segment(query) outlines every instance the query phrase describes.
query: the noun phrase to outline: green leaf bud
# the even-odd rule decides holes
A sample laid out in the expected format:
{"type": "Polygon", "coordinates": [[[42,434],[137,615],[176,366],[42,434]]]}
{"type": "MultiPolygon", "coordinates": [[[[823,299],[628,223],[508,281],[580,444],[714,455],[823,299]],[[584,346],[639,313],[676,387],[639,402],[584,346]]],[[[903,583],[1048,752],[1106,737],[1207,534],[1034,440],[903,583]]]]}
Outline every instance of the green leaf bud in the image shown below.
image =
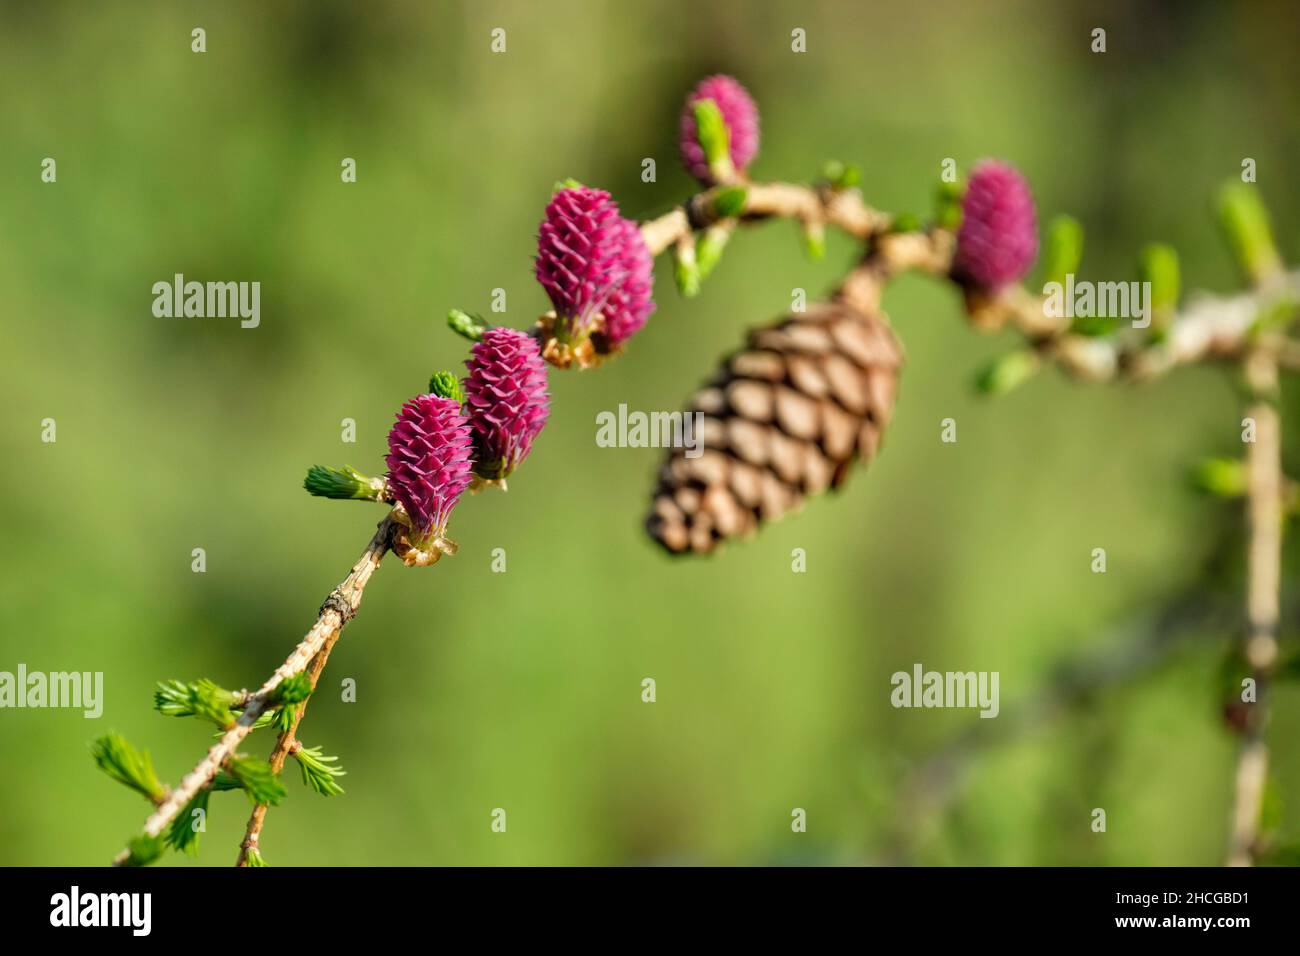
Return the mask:
{"type": "Polygon", "coordinates": [[[1247,488],[1247,476],[1245,464],[1241,460],[1230,458],[1210,458],[1199,463],[1193,470],[1191,476],[1192,484],[1197,490],[1223,498],[1239,498],[1245,495],[1247,488]]]}
{"type": "Polygon", "coordinates": [[[304,488],[312,495],[331,499],[352,500],[383,501],[386,485],[384,478],[373,478],[362,474],[349,466],[338,468],[316,465],[312,465],[304,480],[304,488]]]}
{"type": "Polygon", "coordinates": [[[145,834],[140,834],[128,842],[128,856],[123,865],[129,867],[140,867],[149,865],[157,861],[164,854],[166,842],[162,836],[152,837],[145,834]]]}
{"type": "Polygon", "coordinates": [[[730,130],[717,103],[712,99],[701,99],[695,103],[693,108],[697,129],[697,139],[704,152],[710,171],[716,181],[726,181],[735,175],[730,156],[730,130]]]}
{"type": "Polygon", "coordinates": [[[1152,311],[1168,313],[1176,308],[1180,294],[1180,266],[1178,254],[1170,245],[1159,243],[1149,243],[1141,251],[1139,259],[1139,272],[1141,281],[1150,283],[1150,300],[1152,311]]]}
{"type": "Polygon", "coordinates": [[[822,178],[835,190],[841,190],[856,187],[861,181],[861,169],[855,164],[847,164],[838,160],[830,160],[823,166],[822,178]]]}
{"type": "Polygon", "coordinates": [[[346,771],[335,765],[340,758],[333,756],[324,756],[319,748],[307,748],[303,747],[292,754],[301,767],[304,783],[316,792],[324,796],[341,795],[344,791],[334,778],[346,775],[346,771]]]}
{"type": "Polygon", "coordinates": [[[232,756],[225,762],[229,773],[245,791],[254,804],[279,805],[286,794],[285,789],[268,762],[257,758],[241,756],[232,756]]]}
{"type": "Polygon", "coordinates": [[[305,671],[294,674],[280,682],[270,694],[271,702],[277,704],[295,704],[307,699],[314,692],[310,676],[305,671]]]}
{"type": "Polygon", "coordinates": [[[1028,349],[1011,352],[999,357],[980,374],[977,380],[977,389],[983,393],[990,395],[1004,395],[1021,385],[1035,374],[1041,368],[1042,362],[1038,352],[1028,349]]]}
{"type": "Polygon", "coordinates": [[[1268,214],[1256,188],[1249,184],[1232,181],[1221,188],[1218,199],[1219,222],[1225,237],[1245,275],[1252,281],[1258,283],[1282,271],[1282,263],[1274,242],[1268,214]]]}
{"type": "Polygon", "coordinates": [[[112,778],[138,792],[155,804],[160,803],[165,799],[166,791],[156,776],[148,751],[138,751],[115,731],[93,741],[91,748],[92,756],[98,766],[112,778]]]}
{"type": "Polygon", "coordinates": [[[731,218],[741,215],[744,210],[748,192],[744,186],[729,186],[718,189],[715,193],[712,200],[712,210],[715,218],[731,218]]]}
{"type": "Polygon", "coordinates": [[[706,278],[719,262],[732,233],[732,229],[722,225],[714,225],[704,230],[699,239],[696,250],[696,257],[700,280],[706,278]]]}
{"type": "Polygon", "coordinates": [[[479,315],[467,313],[458,309],[451,309],[448,313],[448,325],[455,332],[472,341],[480,341],[487,327],[486,321],[479,315]]]}
{"type": "Polygon", "coordinates": [[[965,182],[959,179],[955,182],[940,181],[936,191],[934,220],[938,227],[954,231],[960,226],[962,218],[962,204],[965,192],[965,182]]]}
{"type": "Polygon", "coordinates": [[[1058,215],[1052,219],[1047,228],[1044,246],[1044,284],[1051,283],[1065,284],[1067,275],[1076,273],[1081,261],[1084,242],[1084,230],[1079,221],[1067,215],[1058,215]]]}
{"type": "Polygon", "coordinates": [[[173,849],[193,855],[197,855],[201,831],[196,828],[195,810],[203,810],[201,818],[206,819],[211,789],[204,786],[175,818],[170,826],[167,839],[173,849]]]}
{"type": "Polygon", "coordinates": [[[429,393],[454,400],[461,404],[466,400],[459,380],[454,373],[445,370],[434,373],[430,380],[429,387],[429,393]]]}

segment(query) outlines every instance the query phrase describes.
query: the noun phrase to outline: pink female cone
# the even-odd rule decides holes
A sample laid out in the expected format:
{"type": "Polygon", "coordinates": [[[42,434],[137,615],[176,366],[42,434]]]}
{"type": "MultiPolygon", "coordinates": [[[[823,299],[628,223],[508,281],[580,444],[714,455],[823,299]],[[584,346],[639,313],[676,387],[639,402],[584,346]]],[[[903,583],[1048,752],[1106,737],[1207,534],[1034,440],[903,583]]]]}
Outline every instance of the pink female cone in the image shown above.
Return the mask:
{"type": "Polygon", "coordinates": [[[388,436],[390,452],[386,458],[389,471],[387,478],[390,491],[407,512],[418,545],[423,540],[444,535],[449,515],[471,480],[471,431],[456,400],[429,394],[414,397],[403,405],[388,436]]]}
{"type": "Polygon", "coordinates": [[[566,341],[579,343],[598,330],[609,345],[618,345],[640,329],[654,309],[652,298],[652,259],[635,223],[622,218],[617,205],[606,191],[584,187],[557,190],[547,207],[539,232],[535,274],[555,307],[557,333],[566,341]]]}
{"type": "Polygon", "coordinates": [[[469,373],[464,382],[467,410],[473,435],[475,457],[474,472],[485,480],[498,481],[507,478],[529,453],[533,442],[546,423],[549,411],[546,371],[536,340],[524,333],[510,328],[492,328],[485,331],[466,362],[469,373]]]}
{"type": "Polygon", "coordinates": [[[1027,273],[1037,254],[1038,243],[1034,201],[1027,183],[1014,166],[996,161],[983,161],[972,172],[963,201],[962,222],[959,228],[952,270],[957,276],[982,288],[994,290],[1020,279],[1027,273]]]}

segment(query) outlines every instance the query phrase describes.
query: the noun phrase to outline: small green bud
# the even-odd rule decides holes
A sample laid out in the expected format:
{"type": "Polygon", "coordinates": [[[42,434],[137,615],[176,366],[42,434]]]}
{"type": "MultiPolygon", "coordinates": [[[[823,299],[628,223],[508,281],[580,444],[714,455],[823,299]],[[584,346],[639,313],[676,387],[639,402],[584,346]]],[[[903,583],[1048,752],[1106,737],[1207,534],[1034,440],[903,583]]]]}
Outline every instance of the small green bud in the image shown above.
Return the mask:
{"type": "Polygon", "coordinates": [[[570,177],[563,180],[556,181],[553,186],[552,195],[561,191],[568,189],[580,189],[584,188],[584,184],[576,179],[570,177]]]}
{"type": "Polygon", "coordinates": [[[272,703],[277,704],[295,704],[307,699],[313,691],[311,678],[305,671],[294,674],[280,682],[269,696],[272,703]]]}
{"type": "MultiPolygon", "coordinates": [[[[277,716],[281,711],[277,709],[268,709],[262,711],[250,729],[250,732],[263,729],[276,723],[277,716]]],[[[219,730],[213,734],[214,739],[219,739],[225,734],[219,730]]]]}
{"type": "Polygon", "coordinates": [[[1139,273],[1141,281],[1150,283],[1150,300],[1153,313],[1168,312],[1176,308],[1180,293],[1180,267],[1178,254],[1170,245],[1159,243],[1149,243],[1141,251],[1139,259],[1139,273]]]}
{"type": "Polygon", "coordinates": [[[714,195],[712,202],[712,210],[715,217],[719,219],[736,217],[743,213],[747,197],[747,189],[742,186],[731,186],[719,189],[714,195]]]}
{"type": "Polygon", "coordinates": [[[1041,358],[1036,351],[1026,349],[1011,352],[999,357],[980,374],[977,380],[977,389],[983,393],[990,395],[1004,395],[1021,385],[1041,369],[1041,358]]]}
{"type": "Polygon", "coordinates": [[[286,794],[285,789],[268,762],[254,757],[232,756],[225,762],[229,773],[245,791],[254,804],[279,805],[286,794]]]}
{"type": "Polygon", "coordinates": [[[158,779],[147,751],[139,751],[131,745],[118,733],[112,732],[92,742],[91,748],[92,756],[98,766],[110,777],[140,793],[156,805],[165,799],[166,791],[158,779]]]}
{"type": "Polygon", "coordinates": [[[1197,490],[1220,497],[1229,498],[1238,498],[1245,495],[1247,488],[1247,476],[1245,464],[1238,459],[1226,458],[1211,458],[1203,461],[1194,468],[1191,474],[1191,483],[1197,490]]]}
{"type": "Polygon", "coordinates": [[[455,332],[472,341],[479,341],[487,328],[487,323],[482,317],[475,314],[470,314],[458,309],[452,308],[448,314],[448,325],[455,332]]]}
{"type": "Polygon", "coordinates": [[[697,128],[697,139],[704,152],[711,173],[716,181],[726,181],[732,178],[734,171],[730,157],[730,132],[720,108],[713,99],[702,99],[696,102],[693,109],[697,128]]]}
{"type": "Polygon", "coordinates": [[[386,490],[386,484],[383,478],[372,478],[364,475],[349,466],[338,468],[315,465],[310,467],[304,481],[304,488],[312,495],[332,499],[382,501],[386,490]]]}
{"type": "Polygon", "coordinates": [[[816,260],[824,258],[826,251],[826,233],[824,224],[817,222],[809,222],[804,224],[802,231],[804,249],[809,258],[816,260]]]}
{"type": "Polygon", "coordinates": [[[696,250],[697,265],[700,279],[707,278],[719,261],[732,233],[732,229],[726,226],[714,225],[704,230],[699,239],[696,250]]]}
{"type": "Polygon", "coordinates": [[[247,867],[252,868],[262,868],[269,866],[258,849],[254,847],[250,847],[247,851],[245,859],[247,867]]]}
{"type": "Polygon", "coordinates": [[[911,213],[901,213],[894,216],[889,227],[889,231],[895,233],[916,232],[922,230],[922,223],[919,217],[911,213]]]}
{"type": "Polygon", "coordinates": [[[128,857],[123,865],[129,867],[140,867],[149,865],[157,861],[164,854],[166,842],[162,836],[152,837],[145,834],[140,834],[132,839],[128,844],[128,857]]]}
{"type": "Polygon", "coordinates": [[[194,711],[191,705],[191,685],[178,680],[172,680],[157,683],[154,695],[154,708],[166,716],[192,716],[194,711]]]}
{"type": "Polygon", "coordinates": [[[440,371],[434,373],[430,380],[429,387],[429,393],[442,397],[454,399],[457,403],[464,404],[465,398],[459,379],[451,371],[440,371]]]}
{"type": "Polygon", "coordinates": [[[222,769],[215,775],[210,786],[211,790],[215,792],[223,792],[233,790],[242,789],[242,783],[230,773],[222,769]]]}
{"type": "Polygon", "coordinates": [[[1243,271],[1251,281],[1258,283],[1280,272],[1283,267],[1273,239],[1268,213],[1255,187],[1249,184],[1231,181],[1220,190],[1218,201],[1219,221],[1226,239],[1243,271]]]}
{"type": "Polygon", "coordinates": [[[1058,215],[1052,219],[1048,226],[1045,240],[1044,259],[1044,284],[1055,282],[1064,285],[1067,276],[1077,272],[1082,256],[1084,241],[1084,229],[1077,220],[1067,215],[1058,215]]]}
{"type": "Polygon", "coordinates": [[[287,704],[264,716],[270,717],[269,723],[273,724],[278,732],[286,733],[292,730],[300,709],[298,704],[287,704]]]}
{"type": "Polygon", "coordinates": [[[323,755],[320,748],[310,748],[302,747],[293,754],[301,767],[304,783],[316,792],[324,796],[339,795],[345,792],[334,778],[346,775],[346,771],[337,765],[338,757],[323,755]]]}
{"type": "Polygon", "coordinates": [[[239,701],[239,695],[224,689],[205,678],[188,684],[175,680],[157,683],[154,697],[154,707],[163,715],[180,717],[197,716],[210,721],[223,730],[233,726],[235,718],[231,708],[239,701]]]}
{"type": "Polygon", "coordinates": [[[678,242],[674,248],[674,279],[681,294],[686,297],[693,297],[699,293],[702,278],[696,255],[695,241],[691,240],[678,242]]]}
{"type": "Polygon", "coordinates": [[[196,819],[194,815],[195,810],[202,810],[204,819],[207,813],[211,789],[204,786],[174,819],[169,829],[167,840],[176,851],[197,855],[200,832],[195,826],[196,819]]]}
{"type": "Polygon", "coordinates": [[[935,224],[941,228],[955,231],[960,226],[962,218],[962,204],[965,192],[965,184],[964,180],[949,182],[941,180],[937,188],[935,202],[935,224]]]}
{"type": "Polygon", "coordinates": [[[855,164],[847,164],[838,160],[830,160],[824,165],[822,176],[834,190],[842,190],[857,186],[861,179],[861,169],[855,164]]]}

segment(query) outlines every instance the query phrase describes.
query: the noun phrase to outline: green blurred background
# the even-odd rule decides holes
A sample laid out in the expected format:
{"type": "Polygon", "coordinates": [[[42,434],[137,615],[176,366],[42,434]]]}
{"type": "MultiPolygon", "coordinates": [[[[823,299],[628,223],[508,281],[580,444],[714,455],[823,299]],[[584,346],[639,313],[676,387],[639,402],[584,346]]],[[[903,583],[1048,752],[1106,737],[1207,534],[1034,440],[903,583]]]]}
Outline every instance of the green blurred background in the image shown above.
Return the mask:
{"type": "MultiPolygon", "coordinates": [[[[862,163],[865,195],[879,208],[926,213],[942,158],[1006,157],[1027,172],[1043,217],[1069,210],[1088,228],[1087,275],[1128,279],[1141,242],[1166,239],[1182,252],[1186,285],[1228,291],[1238,280],[1208,212],[1213,189],[1252,156],[1287,257],[1300,252],[1298,19],[1291,4],[523,2],[5,4],[0,10],[0,307],[3,320],[0,443],[10,490],[0,501],[0,669],[104,671],[106,706],[98,722],[66,710],[0,711],[0,863],[106,863],[143,821],[148,806],[94,769],[86,743],[112,727],[151,751],[163,779],[177,781],[210,742],[207,729],[150,710],[155,680],[207,676],[229,687],[257,686],[300,637],[381,516],[374,506],[313,500],[300,489],[305,467],[318,461],[378,470],[392,413],[440,367],[458,368],[466,348],[442,323],[448,306],[487,312],[492,288],[507,290],[507,323],[525,328],[548,304],[530,274],[536,227],[554,181],[571,176],[612,190],[628,216],[658,215],[692,190],[674,155],[682,95],[706,72],[730,71],[749,87],[763,111],[757,178],[810,179],[830,157],[862,163]],[[262,282],[262,323],[153,318],[151,285],[180,271],[188,278],[262,282]],[[1089,53],[1090,30],[1107,28],[1108,52],[1089,53]],[[341,158],[357,159],[358,183],[340,183],[341,158]],[[507,53],[490,53],[491,28],[507,29],[507,53]],[[58,160],[57,185],[39,181],[45,156],[58,160]],[[207,29],[207,54],[189,51],[194,26],[207,29]],[[57,419],[57,444],[39,441],[43,418],[57,419]],[[792,28],[807,30],[807,54],[790,52],[792,28]],[[642,158],[657,159],[658,182],[641,183],[642,158]],[[342,418],[358,422],[356,445],[340,442],[342,418]],[[208,572],[191,573],[192,548],[206,548],[208,572]]],[[[1214,370],[1185,371],[1147,388],[1078,386],[1050,374],[1000,401],[977,398],[972,375],[1015,341],[966,329],[952,288],[914,277],[896,283],[886,303],[910,356],[883,455],[844,490],[712,560],[669,561],[640,530],[660,452],[595,447],[595,414],[607,408],[675,409],[749,326],[781,314],[794,287],[828,289],[853,256],[836,236],[823,263],[803,259],[794,227],[777,222],[739,235],[698,300],[682,301],[659,263],[656,314],[625,357],[594,373],[553,375],[552,421],[508,493],[465,498],[451,523],[462,553],[428,571],[385,562],[332,659],[301,736],[343,759],[346,796],[322,800],[291,779],[286,805],[271,811],[261,846],[271,864],[591,864],[650,863],[1214,864],[1223,856],[1235,746],[1221,719],[1221,662],[1238,626],[1241,536],[1236,509],[1188,490],[1185,470],[1201,456],[1239,452],[1240,409],[1230,378],[1214,370]],[[918,662],[931,669],[1000,671],[1002,716],[891,709],[889,675],[918,662]],[[1093,661],[1148,646],[1153,617],[1194,598],[1147,671],[1081,697],[1066,692],[1093,661]],[[958,444],[939,443],[943,417],[958,420],[958,444]],[[1090,573],[1092,548],[1108,549],[1108,574],[1090,573]],[[791,833],[791,808],[807,809],[808,833],[791,833]],[[1090,832],[1091,808],[1107,809],[1108,832],[1090,832]],[[807,549],[808,573],[790,573],[794,547],[807,549]],[[489,830],[494,807],[509,812],[506,835],[489,830]],[[508,573],[490,573],[492,549],[506,549],[508,573]],[[657,679],[658,702],[641,703],[642,678],[657,679]],[[357,702],[338,700],[344,677],[357,681],[357,702]],[[935,754],[969,758],[949,775],[935,754]]],[[[1281,690],[1272,729],[1280,841],[1300,839],[1300,693],[1281,690]]],[[[240,794],[217,795],[199,862],[231,864],[249,807],[240,794]]],[[[263,731],[245,752],[270,751],[263,731]]]]}

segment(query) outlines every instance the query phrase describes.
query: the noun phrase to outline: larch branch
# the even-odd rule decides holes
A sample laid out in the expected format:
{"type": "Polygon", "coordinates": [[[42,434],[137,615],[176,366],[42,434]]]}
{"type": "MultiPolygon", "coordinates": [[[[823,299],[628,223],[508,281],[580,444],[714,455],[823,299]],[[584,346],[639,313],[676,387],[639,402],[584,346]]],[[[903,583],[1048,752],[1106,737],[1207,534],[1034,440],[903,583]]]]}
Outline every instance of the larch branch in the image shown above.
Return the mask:
{"type": "MultiPolygon", "coordinates": [[[[1141,329],[1099,338],[1071,332],[1072,318],[1048,314],[1042,297],[1015,283],[993,293],[962,286],[966,311],[975,327],[993,331],[1009,325],[1018,330],[1041,355],[1075,378],[1093,381],[1146,381],[1180,366],[1205,361],[1243,358],[1251,346],[1251,333],[1261,313],[1282,298],[1300,298],[1299,270],[1252,291],[1230,296],[1194,294],[1184,310],[1171,318],[1163,337],[1155,343],[1141,329]]],[[[953,231],[937,227],[922,231],[892,231],[895,217],[867,205],[858,189],[835,189],[825,184],[810,186],[785,183],[748,183],[740,224],[750,224],[776,218],[834,226],[865,245],[863,265],[850,274],[838,293],[861,309],[877,311],[887,282],[899,273],[914,271],[954,281],[951,263],[957,240],[953,231]]],[[[653,255],[663,253],[694,232],[722,220],[714,202],[727,185],[701,192],[670,212],[640,225],[642,236],[653,255]]],[[[1300,368],[1300,343],[1280,341],[1275,353],[1285,368],[1300,368]]]]}
{"type": "MultiPolygon", "coordinates": [[[[311,698],[309,696],[298,705],[289,729],[280,734],[268,760],[273,772],[277,775],[281,773],[288,757],[300,746],[296,734],[311,698]]],[[[241,867],[248,866],[249,851],[257,848],[261,832],[269,806],[259,802],[251,812],[236,864],[241,867]]],[[[307,670],[313,694],[332,650],[342,633],[341,627],[327,638],[323,646],[312,660],[307,670]]]]}
{"type": "MultiPolygon", "coordinates": [[[[385,517],[379,524],[376,532],[348,575],[329,595],[321,608],[316,622],[296,648],[256,692],[249,697],[241,714],[232,726],[146,820],[142,831],[149,837],[158,837],[177,815],[215,776],[228,759],[233,756],[260,716],[269,706],[270,696],[282,681],[304,670],[326,645],[336,641],[343,627],[356,612],[369,579],[390,547],[395,526],[392,517],[385,517]]],[[[116,866],[125,863],[130,853],[124,849],[113,861],[116,866]]]]}
{"type": "Polygon", "coordinates": [[[1241,729],[1234,783],[1234,795],[1227,866],[1251,866],[1257,856],[1260,818],[1268,772],[1269,756],[1266,736],[1271,678],[1277,661],[1284,495],[1281,465],[1281,425],[1277,406],[1278,370],[1276,356],[1265,344],[1246,358],[1245,373],[1253,397],[1246,414],[1254,423],[1255,435],[1247,450],[1248,594],[1244,652],[1255,686],[1255,695],[1241,729]]]}

